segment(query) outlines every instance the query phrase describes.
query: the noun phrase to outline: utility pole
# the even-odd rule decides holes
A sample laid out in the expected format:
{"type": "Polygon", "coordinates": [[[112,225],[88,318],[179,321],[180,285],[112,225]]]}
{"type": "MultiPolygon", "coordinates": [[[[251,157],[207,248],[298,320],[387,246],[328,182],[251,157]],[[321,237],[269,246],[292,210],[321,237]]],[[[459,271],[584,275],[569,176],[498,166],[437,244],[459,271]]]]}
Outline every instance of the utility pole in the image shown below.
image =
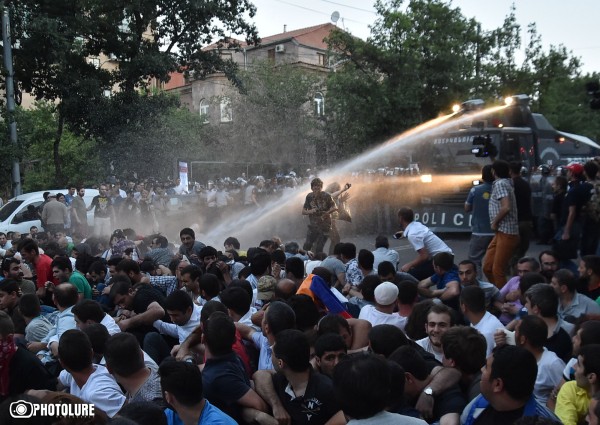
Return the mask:
{"type": "MultiPolygon", "coordinates": [[[[15,118],[14,83],[14,75],[12,59],[12,46],[10,32],[9,10],[5,5],[2,15],[2,32],[3,48],[4,66],[6,70],[6,96],[8,125],[10,137],[10,141],[13,146],[17,147],[17,130],[15,118]]],[[[12,179],[13,197],[22,194],[20,168],[18,159],[15,155],[12,165],[12,179]]]]}

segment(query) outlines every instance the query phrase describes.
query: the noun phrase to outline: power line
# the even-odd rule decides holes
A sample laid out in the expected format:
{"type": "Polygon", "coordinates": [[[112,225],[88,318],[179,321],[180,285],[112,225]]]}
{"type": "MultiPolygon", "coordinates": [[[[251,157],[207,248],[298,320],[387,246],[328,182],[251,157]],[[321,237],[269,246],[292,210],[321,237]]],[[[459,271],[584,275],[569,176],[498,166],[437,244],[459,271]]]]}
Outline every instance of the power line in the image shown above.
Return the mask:
{"type": "MultiPolygon", "coordinates": [[[[275,1],[295,7],[323,15],[330,17],[330,14],[320,11],[303,6],[293,3],[282,0],[275,0],[275,1]]],[[[353,22],[358,24],[365,25],[370,25],[367,23],[347,18],[341,18],[345,21],[353,22]]]]}
{"type": "Polygon", "coordinates": [[[377,13],[371,10],[364,9],[357,7],[348,5],[341,3],[336,2],[329,0],[322,0],[322,1],[340,6],[352,9],[369,13],[376,15],[377,13]]]}

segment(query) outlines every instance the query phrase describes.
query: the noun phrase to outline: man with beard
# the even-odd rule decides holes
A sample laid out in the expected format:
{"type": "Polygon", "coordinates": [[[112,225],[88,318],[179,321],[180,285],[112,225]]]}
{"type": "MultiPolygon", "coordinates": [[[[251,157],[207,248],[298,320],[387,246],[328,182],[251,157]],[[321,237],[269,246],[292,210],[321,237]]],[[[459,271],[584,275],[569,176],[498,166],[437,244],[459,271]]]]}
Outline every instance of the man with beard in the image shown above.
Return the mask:
{"type": "Polygon", "coordinates": [[[560,262],[555,252],[550,250],[545,250],[540,253],[539,258],[539,263],[541,267],[540,273],[546,277],[547,281],[550,281],[555,271],[559,269],[560,262]]]}
{"type": "Polygon", "coordinates": [[[425,325],[427,337],[416,341],[423,349],[435,356],[436,360],[442,362],[443,356],[442,341],[441,343],[442,337],[450,327],[454,325],[451,310],[445,304],[434,304],[429,311],[425,325]]]}
{"type": "Polygon", "coordinates": [[[574,323],[582,316],[590,314],[600,314],[600,307],[595,301],[588,297],[579,293],[576,289],[577,281],[574,275],[570,270],[562,269],[555,272],[551,280],[551,284],[559,298],[559,304],[558,311],[559,317],[570,322],[574,323]]]}
{"type": "Polygon", "coordinates": [[[13,279],[17,281],[19,285],[20,290],[22,294],[28,294],[26,293],[35,294],[36,290],[35,284],[31,281],[23,278],[24,274],[21,268],[21,264],[20,260],[14,257],[6,257],[2,262],[2,273],[4,279],[13,279]]]}
{"type": "Polygon", "coordinates": [[[589,297],[597,302],[600,295],[600,256],[594,255],[586,255],[588,256],[583,256],[579,263],[578,269],[580,278],[580,284],[578,288],[581,293],[589,297]]]}

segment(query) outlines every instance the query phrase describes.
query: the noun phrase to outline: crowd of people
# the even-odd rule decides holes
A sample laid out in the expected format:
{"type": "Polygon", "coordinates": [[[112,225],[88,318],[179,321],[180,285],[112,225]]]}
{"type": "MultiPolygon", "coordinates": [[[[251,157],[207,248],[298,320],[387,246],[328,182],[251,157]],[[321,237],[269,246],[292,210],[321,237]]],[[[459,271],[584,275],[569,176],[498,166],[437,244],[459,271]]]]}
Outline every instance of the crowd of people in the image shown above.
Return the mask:
{"type": "MultiPolygon", "coordinates": [[[[532,225],[516,168],[498,160],[483,170],[485,184],[474,188],[464,206],[473,212],[473,231],[468,258],[456,258],[451,246],[415,218],[412,208],[400,207],[397,214],[399,230],[393,237],[407,239],[415,254],[403,259],[383,234],[374,237],[375,250],[359,249],[354,243],[340,241],[335,226],[351,185],[324,188],[323,181],[315,177],[301,211],[310,219],[305,244],[273,237],[243,250],[236,236],[225,237],[222,247],[206,246],[189,226],[181,229],[176,242],[159,233],[140,235],[131,228],[112,230],[109,245],[101,246],[95,236],[104,234],[113,221],[101,214],[89,235],[80,228],[53,228],[49,218],[55,199],[48,199],[44,236],[34,228],[28,236],[0,234],[1,271],[0,292],[0,418],[1,424],[24,423],[28,406],[79,405],[80,417],[32,416],[28,423],[89,424],[416,424],[598,424],[600,386],[600,256],[583,250],[595,192],[593,166],[568,166],[570,185],[563,200],[556,242],[576,239],[575,256],[559,242],[536,257],[527,256],[528,246],[522,246],[532,225]],[[325,243],[331,239],[332,253],[324,253],[325,243]]],[[[99,211],[110,203],[96,198],[89,207],[99,211]]],[[[101,185],[99,198],[108,198],[108,185],[101,185]]]]}

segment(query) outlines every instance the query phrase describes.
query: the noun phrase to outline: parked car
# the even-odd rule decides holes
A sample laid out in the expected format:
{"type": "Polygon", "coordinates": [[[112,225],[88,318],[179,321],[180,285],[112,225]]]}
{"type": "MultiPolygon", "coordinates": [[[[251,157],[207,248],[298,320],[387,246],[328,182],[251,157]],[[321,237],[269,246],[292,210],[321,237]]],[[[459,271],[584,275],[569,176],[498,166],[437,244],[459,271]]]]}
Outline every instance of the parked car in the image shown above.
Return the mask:
{"type": "MultiPolygon", "coordinates": [[[[67,194],[68,190],[58,190],[49,190],[34,192],[23,194],[9,200],[0,210],[0,232],[6,233],[10,231],[24,233],[29,233],[31,226],[37,226],[42,231],[44,230],[37,212],[40,205],[44,202],[43,193],[48,192],[55,194],[60,193],[67,194]]],[[[98,189],[86,189],[84,200],[87,206],[91,204],[93,197],[99,194],[98,189]]],[[[88,212],[88,223],[93,223],[93,210],[88,212]]]]}

